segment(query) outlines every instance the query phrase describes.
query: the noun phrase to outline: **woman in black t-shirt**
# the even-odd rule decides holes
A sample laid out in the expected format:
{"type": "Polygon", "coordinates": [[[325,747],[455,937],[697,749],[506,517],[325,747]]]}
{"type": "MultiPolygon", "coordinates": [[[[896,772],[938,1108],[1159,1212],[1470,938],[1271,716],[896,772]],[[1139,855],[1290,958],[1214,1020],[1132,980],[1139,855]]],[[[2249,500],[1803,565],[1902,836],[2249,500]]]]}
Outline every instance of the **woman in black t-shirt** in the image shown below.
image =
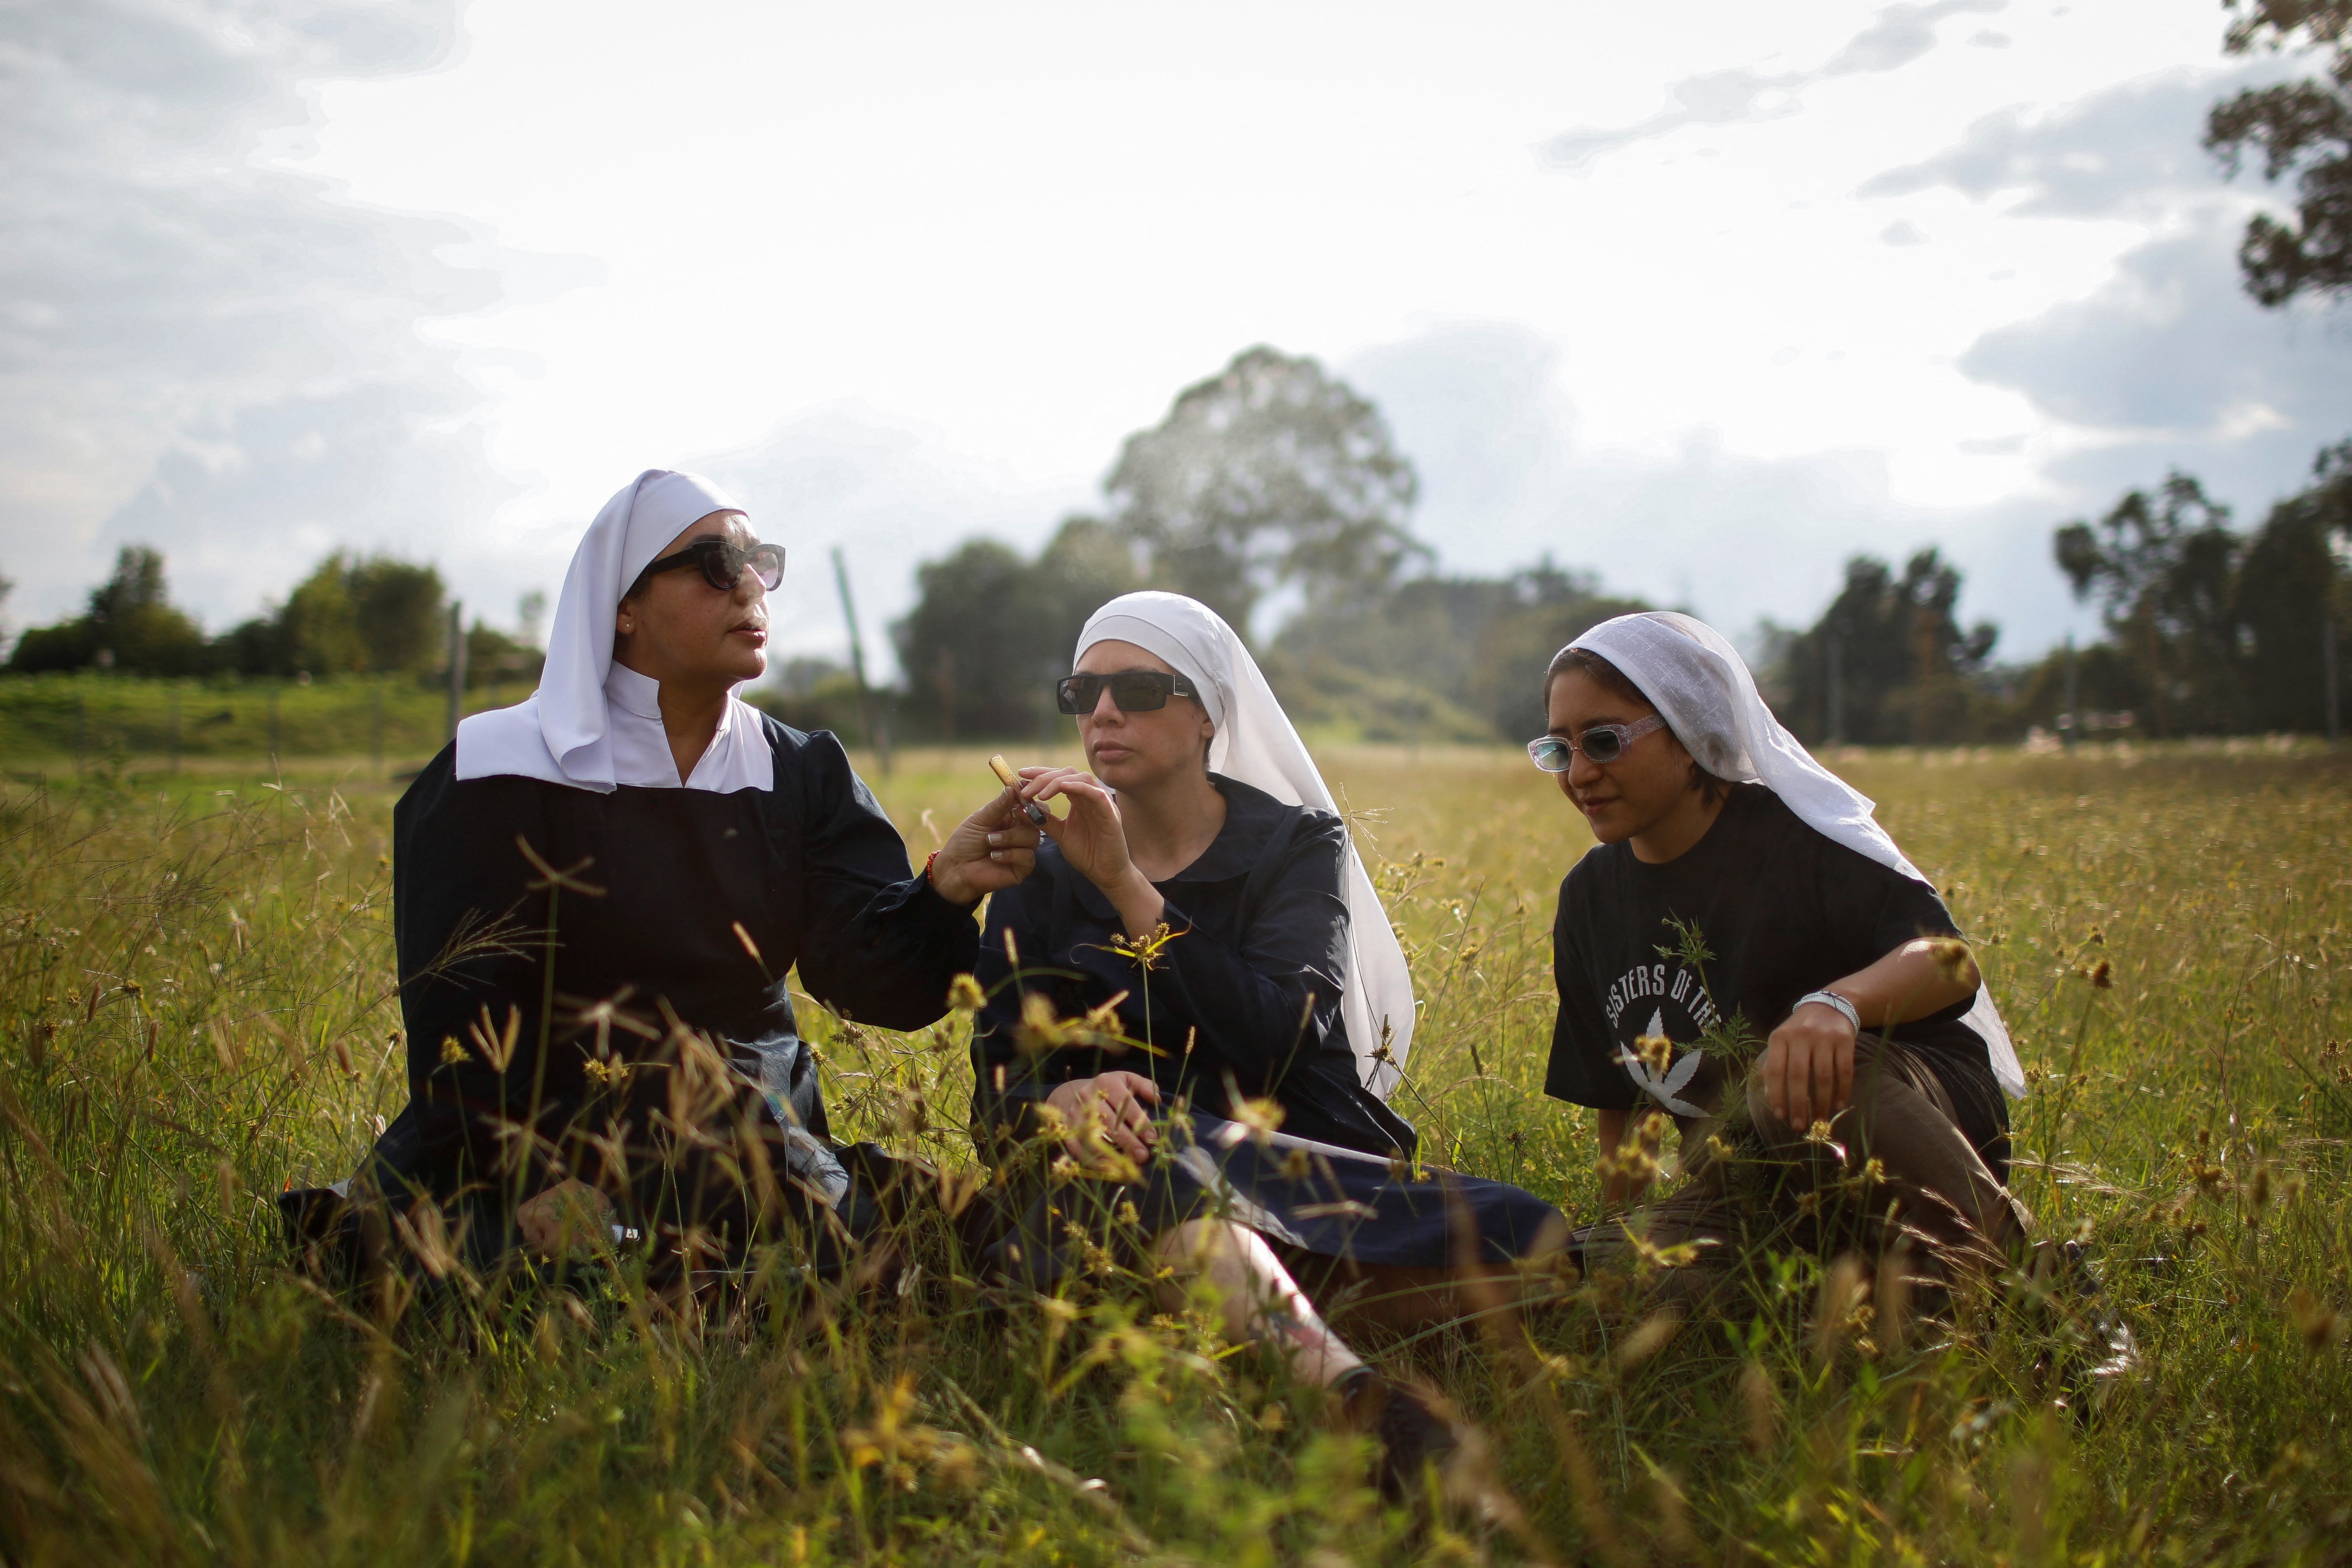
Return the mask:
{"type": "MultiPolygon", "coordinates": [[[[1764,709],[1743,662],[1716,633],[1685,616],[1620,616],[1562,649],[1546,675],[1549,732],[1528,749],[1589,820],[1598,843],[1563,880],[1554,937],[1559,1005],[1545,1087],[1554,1097],[1595,1108],[1607,1163],[1603,1200],[1628,1204],[1647,1188],[1664,1117],[1681,1125],[1690,1184],[1650,1211],[1648,1244],[1711,1243],[1699,1256],[1726,1263],[1760,1220],[1786,1230],[1818,1231],[1827,1190],[1868,1193],[1851,1215],[1871,1245],[1907,1236],[1941,1261],[1990,1262],[2018,1237],[2023,1217],[2006,1194],[2007,1119],[2001,1090],[2019,1076],[2006,1034],[1944,904],[1870,818],[1871,804],[1822,769],[1764,709]],[[1739,1165],[1759,1163],[1771,1179],[1742,1183],[1739,1165]]],[[[1578,1233],[1589,1263],[1623,1244],[1623,1225],[1611,1221],[1578,1233]]],[[[1685,1290],[1709,1282],[1705,1268],[1682,1278],[1685,1290]]]]}

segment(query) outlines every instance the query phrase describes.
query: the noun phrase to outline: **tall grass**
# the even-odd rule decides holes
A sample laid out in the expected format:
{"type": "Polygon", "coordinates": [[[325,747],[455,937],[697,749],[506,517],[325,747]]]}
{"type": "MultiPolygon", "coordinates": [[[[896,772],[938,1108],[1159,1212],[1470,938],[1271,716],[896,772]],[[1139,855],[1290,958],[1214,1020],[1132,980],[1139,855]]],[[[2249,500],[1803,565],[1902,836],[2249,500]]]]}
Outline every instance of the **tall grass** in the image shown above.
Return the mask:
{"type": "MultiPolygon", "coordinates": [[[[918,1225],[907,1283],[878,1300],[798,1287],[728,1322],[667,1317],[619,1267],[398,1317],[325,1295],[288,1270],[276,1233],[275,1192],[344,1174],[403,1094],[388,924],[389,791],[322,778],[8,789],[0,808],[0,1546],[8,1562],[575,1563],[1286,1561],[2335,1561],[2348,1521],[2345,1138],[2352,1130],[2347,987],[2352,775],[2343,758],[2141,752],[2122,757],[1853,760],[1847,768],[1974,933],[2036,1084],[2019,1111],[2017,1186],[2045,1236],[2088,1237],[2146,1352],[2141,1374],[2089,1412],[2048,1371],[2068,1314],[2033,1309],[2027,1287],[1942,1327],[1881,1320],[1861,1280],[1810,1257],[1764,1260],[1737,1322],[1673,1331],[1608,1279],[1527,1319],[1374,1346],[1447,1390],[1488,1438],[1466,1505],[1423,1527],[1363,1487],[1360,1450],[1270,1366],[1112,1280],[1010,1303],[978,1288],[936,1224],[918,1225]]],[[[1328,759],[1381,868],[1425,1004],[1400,1104],[1423,1127],[1429,1158],[1517,1182],[1581,1215],[1594,1204],[1591,1118],[1543,1100],[1552,887],[1587,841],[1574,815],[1515,755],[1343,752],[1328,759]]],[[[850,1131],[964,1171],[962,1026],[901,1037],[816,1022],[833,1107],[850,1131]]],[[[977,755],[915,752],[877,784],[918,856],[990,786],[977,755]]]]}

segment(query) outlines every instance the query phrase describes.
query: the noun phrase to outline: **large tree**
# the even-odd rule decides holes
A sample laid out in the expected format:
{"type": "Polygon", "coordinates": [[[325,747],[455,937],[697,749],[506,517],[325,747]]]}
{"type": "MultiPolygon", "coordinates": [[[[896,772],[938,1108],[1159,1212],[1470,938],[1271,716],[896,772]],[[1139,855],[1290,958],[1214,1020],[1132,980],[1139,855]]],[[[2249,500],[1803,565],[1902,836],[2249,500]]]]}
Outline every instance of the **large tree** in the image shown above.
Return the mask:
{"type": "Polygon", "coordinates": [[[1068,672],[1076,637],[1087,616],[1104,602],[1138,585],[1131,549],[1109,526],[1094,518],[1068,518],[1033,560],[996,540],[971,539],[945,558],[917,567],[918,604],[891,630],[907,685],[909,713],[925,728],[961,738],[1038,736],[1052,720],[1051,682],[1068,672]]]}
{"type": "Polygon", "coordinates": [[[1375,406],[1313,361],[1259,345],[1239,354],[1223,372],[1183,391],[1161,424],[1129,437],[1105,485],[1115,527],[1144,547],[1154,584],[1192,595],[1215,608],[1246,637],[1252,610],[1269,589],[1285,584],[1302,587],[1310,605],[1377,594],[1392,583],[1404,563],[1426,551],[1405,531],[1418,481],[1375,406]]]}
{"type": "Polygon", "coordinates": [[[436,667],[445,655],[446,615],[443,580],[436,568],[381,556],[351,563],[345,581],[355,628],[371,672],[425,671],[436,667]]]}
{"type": "Polygon", "coordinates": [[[2205,144],[2235,174],[2249,145],[2261,151],[2264,178],[2275,183],[2292,173],[2298,187],[2294,221],[2288,224],[2264,213],[2251,219],[2239,253],[2246,289],[2263,305],[2277,308],[2305,291],[2324,296],[2352,290],[2352,0],[2224,0],[2236,15],[2225,37],[2230,53],[2315,47],[2334,50],[2326,76],[2245,90],[2210,111],[2205,144]]]}
{"type": "Polygon", "coordinates": [[[1841,591],[1813,626],[1789,638],[1782,647],[1780,678],[1786,691],[1784,721],[1810,741],[1833,739],[1856,743],[1918,743],[1970,739],[1974,731],[1971,679],[1982,670],[1999,635],[1989,622],[1963,630],[1956,616],[1963,576],[1933,548],[1914,553],[1898,575],[1885,561],[1863,555],[1848,561],[1841,591]]]}
{"type": "MultiPolygon", "coordinates": [[[[2344,560],[2352,544],[2352,441],[2319,452],[2311,486],[2277,502],[2251,538],[2231,529],[2228,510],[2207,497],[2197,479],[2175,471],[2158,489],[2128,491],[2097,524],[2079,521],[2059,529],[2053,542],[2058,560],[2079,596],[2098,598],[2112,638],[2105,650],[2085,650],[2084,677],[2097,662],[2102,689],[2082,689],[2082,706],[2131,706],[2154,734],[2310,730],[2326,726],[2323,698],[2331,637],[2338,653],[2352,610],[2352,579],[2344,560]]],[[[2054,666],[2032,677],[2027,707],[2037,715],[2049,710],[2054,666]]]]}
{"type": "Polygon", "coordinates": [[[443,582],[436,569],[379,556],[362,560],[339,551],[326,558],[289,594],[284,605],[235,628],[222,638],[225,663],[247,674],[422,673],[436,668],[446,654],[447,617],[443,582]]]}
{"type": "Polygon", "coordinates": [[[2157,736],[2242,728],[2236,580],[2242,541],[2229,526],[2230,509],[2210,499],[2195,478],[2174,470],[2155,491],[2131,489],[2095,524],[2080,520],[2059,528],[2053,542],[2056,559],[2079,599],[2098,598],[2110,634],[2141,670],[2149,696],[2149,725],[2157,736]]]}
{"type": "Polygon", "coordinates": [[[2323,673],[2328,661],[2322,641],[2334,637],[2340,646],[2352,609],[2352,587],[2338,553],[2352,545],[2352,440],[2321,451],[2315,464],[2315,482],[2307,489],[2277,503],[2244,550],[2232,597],[2240,624],[2247,720],[2242,727],[2274,731],[2315,731],[2326,728],[2323,673]]]}

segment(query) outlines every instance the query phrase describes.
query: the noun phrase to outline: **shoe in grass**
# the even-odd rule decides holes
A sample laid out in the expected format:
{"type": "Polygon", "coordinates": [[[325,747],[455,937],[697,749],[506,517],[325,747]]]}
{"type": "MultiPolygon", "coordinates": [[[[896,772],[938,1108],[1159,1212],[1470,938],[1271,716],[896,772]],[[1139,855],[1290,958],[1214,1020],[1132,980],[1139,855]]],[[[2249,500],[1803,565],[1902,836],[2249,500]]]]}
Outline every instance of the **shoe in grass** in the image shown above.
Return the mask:
{"type": "Polygon", "coordinates": [[[1380,1447],[1375,1460],[1375,1479],[1383,1495],[1400,1500],[1423,1491],[1429,1468],[1433,1468],[1442,1481],[1464,1445],[1466,1434],[1444,1411],[1439,1400],[1414,1388],[1391,1381],[1371,1367],[1359,1367],[1334,1384],[1345,1424],[1373,1437],[1380,1447]]]}

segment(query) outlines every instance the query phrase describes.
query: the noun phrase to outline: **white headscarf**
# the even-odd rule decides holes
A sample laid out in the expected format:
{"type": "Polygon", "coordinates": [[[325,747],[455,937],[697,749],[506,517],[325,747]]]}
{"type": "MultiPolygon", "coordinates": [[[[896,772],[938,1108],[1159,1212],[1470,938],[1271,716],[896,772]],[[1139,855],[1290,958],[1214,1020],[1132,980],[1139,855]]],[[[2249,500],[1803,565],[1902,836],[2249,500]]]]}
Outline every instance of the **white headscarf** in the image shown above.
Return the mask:
{"type": "Polygon", "coordinates": [[[676,535],[711,512],[742,510],[710,480],[693,474],[656,469],[645,471],[607,501],[575,550],[558,603],[538,690],[520,705],[469,716],[457,727],[456,769],[457,779],[518,774],[608,794],[619,784],[717,791],[773,787],[773,755],[755,710],[731,697],[718,733],[688,778],[680,781],[661,725],[656,681],[613,662],[616,612],[624,594],[676,535]]]}
{"type": "MultiPolygon", "coordinates": [[[[1192,682],[1214,727],[1210,768],[1282,801],[1339,815],[1333,797],[1245,645],[1221,616],[1191,597],[1151,590],[1120,595],[1097,611],[1081,632],[1073,663],[1097,643],[1112,639],[1132,643],[1162,659],[1192,682]]],[[[1350,838],[1343,887],[1349,911],[1349,968],[1341,1010],[1361,1083],[1384,1100],[1398,1079],[1397,1070],[1373,1058],[1386,1027],[1390,1052],[1399,1068],[1406,1059],[1416,1015],[1411,978],[1398,940],[1350,838]]]]}
{"type": "MultiPolygon", "coordinates": [[[[1671,611],[1616,616],[1584,633],[1569,646],[1603,657],[1641,689],[1697,763],[1723,780],[1763,783],[1808,825],[1827,837],[1915,880],[1927,881],[1873,816],[1874,803],[1825,769],[1770,713],[1740,655],[1717,631],[1690,616],[1671,611]]],[[[1985,1039],[1993,1074],[2011,1097],[2022,1097],[2026,1087],[2011,1039],[1987,985],[1980,985],[1965,1022],[1985,1039]]]]}

